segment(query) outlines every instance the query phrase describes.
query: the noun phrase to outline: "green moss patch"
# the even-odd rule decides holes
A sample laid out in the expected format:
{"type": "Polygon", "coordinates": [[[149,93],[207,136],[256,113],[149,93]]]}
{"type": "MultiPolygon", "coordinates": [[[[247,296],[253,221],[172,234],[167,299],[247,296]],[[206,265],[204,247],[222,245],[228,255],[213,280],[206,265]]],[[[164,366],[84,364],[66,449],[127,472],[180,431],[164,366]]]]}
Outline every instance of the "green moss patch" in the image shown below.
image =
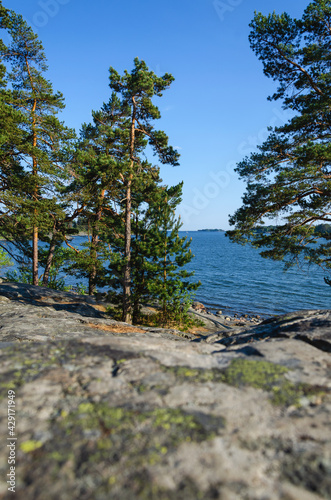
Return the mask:
{"type": "Polygon", "coordinates": [[[263,390],[269,393],[271,402],[276,405],[285,406],[295,405],[300,407],[300,400],[304,397],[323,397],[325,390],[320,387],[307,384],[295,384],[286,379],[285,375],[289,370],[284,366],[265,361],[241,358],[237,358],[232,360],[228,367],[222,370],[217,369],[207,370],[184,367],[177,367],[163,368],[167,371],[171,371],[179,381],[193,384],[210,382],[217,383],[222,382],[239,388],[241,387],[248,386],[263,390]]]}
{"type": "Polygon", "coordinates": [[[218,382],[224,382],[224,374],[222,371],[215,369],[208,370],[202,369],[194,369],[187,367],[164,367],[163,369],[167,372],[173,373],[176,377],[177,381],[197,383],[218,382]]]}
{"type": "Polygon", "coordinates": [[[160,452],[162,456],[169,448],[177,447],[180,442],[187,441],[201,441],[207,439],[210,435],[194,416],[179,409],[160,408],[150,411],[143,412],[121,408],[113,408],[103,403],[98,404],[90,403],[82,403],[75,412],[62,419],[61,428],[70,436],[72,432],[89,435],[94,432],[99,437],[96,442],[99,450],[116,447],[116,443],[120,440],[124,451],[129,442],[130,449],[136,452],[147,446],[151,453],[160,452]]]}
{"type": "Polygon", "coordinates": [[[277,384],[284,379],[284,374],[288,372],[287,368],[279,365],[264,361],[249,360],[242,358],[231,360],[230,366],[224,371],[224,381],[229,384],[238,387],[245,385],[266,390],[271,390],[274,385],[277,384]]]}
{"type": "Polygon", "coordinates": [[[42,447],[42,443],[40,441],[32,440],[28,440],[23,442],[20,444],[20,449],[25,453],[29,453],[34,451],[42,447]]]}
{"type": "Polygon", "coordinates": [[[239,358],[233,360],[229,366],[224,372],[224,382],[237,387],[246,386],[262,389],[270,393],[271,397],[271,402],[276,405],[287,406],[293,405],[300,406],[300,401],[302,397],[321,396],[325,394],[323,388],[307,384],[295,384],[286,379],[285,375],[289,370],[284,366],[265,361],[258,361],[239,358]]]}
{"type": "MultiPolygon", "coordinates": [[[[120,491],[123,498],[135,498],[138,493],[140,498],[149,498],[153,487],[148,477],[148,468],[167,460],[169,453],[174,452],[180,444],[194,442],[198,443],[214,438],[216,429],[212,430],[203,424],[201,416],[192,415],[179,409],[159,408],[148,411],[141,411],[137,409],[119,408],[110,407],[104,403],[82,402],[74,412],[69,413],[63,412],[53,419],[51,423],[53,438],[39,448],[39,443],[26,442],[24,446],[25,454],[38,449],[38,454],[34,453],[34,462],[27,466],[26,473],[22,480],[29,484],[37,484],[45,477],[68,479],[82,488],[82,493],[93,484],[93,493],[103,495],[110,494],[109,498],[118,498],[115,492],[120,491]]],[[[223,428],[223,420],[219,419],[220,428],[223,428]]]]}

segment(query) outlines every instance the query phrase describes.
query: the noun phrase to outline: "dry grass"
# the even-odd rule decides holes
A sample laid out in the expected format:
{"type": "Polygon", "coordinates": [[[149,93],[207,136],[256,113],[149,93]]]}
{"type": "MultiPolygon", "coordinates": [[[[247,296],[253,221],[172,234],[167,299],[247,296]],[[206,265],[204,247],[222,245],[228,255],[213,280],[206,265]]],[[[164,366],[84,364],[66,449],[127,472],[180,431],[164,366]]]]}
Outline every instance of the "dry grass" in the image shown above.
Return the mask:
{"type": "Polygon", "coordinates": [[[195,326],[193,327],[188,328],[187,333],[188,333],[199,336],[201,334],[211,331],[206,328],[201,326],[195,326]]]}
{"type": "Polygon", "coordinates": [[[145,333],[145,331],[135,327],[119,325],[115,324],[116,325],[107,325],[99,324],[87,323],[87,327],[88,326],[95,329],[99,329],[99,330],[112,332],[119,333],[145,333]]]}
{"type": "Polygon", "coordinates": [[[101,312],[107,312],[107,308],[105,306],[101,305],[91,305],[93,308],[101,312]]]}
{"type": "Polygon", "coordinates": [[[203,326],[199,325],[188,325],[184,323],[180,323],[175,321],[165,321],[167,322],[162,321],[161,316],[155,315],[150,316],[144,315],[139,319],[138,324],[145,326],[171,329],[175,329],[184,331],[184,332],[199,336],[199,335],[209,331],[208,329],[203,326]]]}

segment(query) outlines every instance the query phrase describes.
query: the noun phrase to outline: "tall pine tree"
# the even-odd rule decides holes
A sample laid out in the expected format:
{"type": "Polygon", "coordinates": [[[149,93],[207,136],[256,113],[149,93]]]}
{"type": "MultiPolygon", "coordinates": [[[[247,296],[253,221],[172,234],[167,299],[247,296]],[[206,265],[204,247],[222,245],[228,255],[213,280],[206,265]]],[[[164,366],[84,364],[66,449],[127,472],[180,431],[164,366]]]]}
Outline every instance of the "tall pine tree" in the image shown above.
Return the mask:
{"type": "Polygon", "coordinates": [[[315,227],[319,223],[331,222],[331,150],[330,146],[331,132],[331,80],[330,59],[331,37],[331,0],[315,0],[307,6],[301,19],[293,19],[286,13],[279,15],[275,13],[266,16],[257,12],[251,24],[250,42],[253,50],[262,61],[265,75],[278,82],[277,90],[269,99],[282,101],[284,109],[290,109],[294,115],[287,123],[274,129],[266,141],[259,147],[259,151],[244,159],[236,168],[240,177],[247,180],[247,190],[243,198],[243,204],[230,219],[230,224],[236,228],[228,233],[233,241],[244,243],[248,242],[261,249],[262,256],[278,260],[286,260],[286,268],[294,264],[305,262],[317,264],[331,270],[331,242],[321,238],[315,227]],[[277,218],[278,223],[266,231],[255,231],[256,227],[271,219],[271,223],[277,218]]]}
{"type": "Polygon", "coordinates": [[[86,221],[89,241],[83,244],[83,248],[73,250],[73,258],[67,269],[68,272],[88,279],[89,285],[89,294],[93,294],[98,286],[104,286],[108,284],[103,262],[109,259],[110,250],[102,235],[108,232],[108,227],[114,228],[115,224],[114,219],[117,215],[117,209],[116,204],[122,196],[121,185],[121,176],[123,157],[125,158],[125,147],[122,143],[122,135],[128,130],[128,122],[126,114],[121,108],[119,100],[113,92],[108,103],[103,105],[101,110],[92,112],[93,122],[89,124],[83,124],[73,161],[74,179],[67,191],[71,199],[78,207],[76,211],[86,221]],[[122,125],[127,119],[127,126],[122,125]]]}
{"type": "Polygon", "coordinates": [[[132,215],[132,185],[134,180],[149,164],[142,160],[142,155],[148,144],[157,156],[162,164],[178,165],[179,154],[168,143],[168,138],[165,133],[154,128],[154,120],[161,118],[159,109],[152,101],[154,97],[161,97],[165,89],[169,87],[174,79],[169,73],[159,77],[149,70],[145,62],[135,58],[134,63],[134,68],[129,74],[126,70],[121,77],[114,69],[110,67],[110,88],[116,93],[120,100],[122,109],[128,113],[129,121],[129,134],[123,137],[125,149],[125,156],[122,156],[122,164],[124,168],[122,174],[123,183],[125,188],[125,238],[123,276],[123,320],[130,323],[132,319],[131,297],[131,243],[132,233],[131,229],[132,215]]]}
{"type": "MultiPolygon", "coordinates": [[[[8,84],[6,80],[6,67],[1,56],[0,63],[0,207],[0,230],[8,229],[8,213],[10,212],[7,205],[8,197],[18,196],[21,191],[24,181],[24,170],[20,162],[19,150],[26,139],[26,135],[20,126],[21,123],[25,121],[24,115],[18,110],[14,108],[11,104],[13,100],[13,90],[8,88],[8,84]]],[[[3,30],[8,30],[10,25],[9,9],[4,8],[0,1],[0,28],[3,30]]],[[[8,50],[2,39],[0,42],[0,54],[5,54],[8,50]]],[[[19,221],[16,222],[16,236],[20,233],[19,221]]],[[[21,248],[24,248],[24,243],[21,248]]]]}
{"type": "Polygon", "coordinates": [[[32,268],[33,284],[38,285],[39,281],[38,270],[38,244],[40,235],[46,235],[54,227],[54,217],[65,216],[57,202],[58,186],[68,175],[64,167],[63,153],[67,142],[74,137],[73,133],[60,122],[56,115],[64,106],[62,93],[54,93],[50,82],[43,76],[47,69],[45,55],[41,43],[22,17],[14,12],[6,10],[2,12],[2,25],[7,29],[12,41],[6,48],[2,43],[0,55],[9,68],[6,78],[9,91],[6,96],[6,105],[20,113],[22,118],[18,124],[22,140],[15,144],[16,152],[15,158],[24,174],[17,192],[8,191],[5,203],[7,210],[6,232],[12,238],[16,239],[15,226],[20,225],[22,237],[32,238],[32,268]]]}

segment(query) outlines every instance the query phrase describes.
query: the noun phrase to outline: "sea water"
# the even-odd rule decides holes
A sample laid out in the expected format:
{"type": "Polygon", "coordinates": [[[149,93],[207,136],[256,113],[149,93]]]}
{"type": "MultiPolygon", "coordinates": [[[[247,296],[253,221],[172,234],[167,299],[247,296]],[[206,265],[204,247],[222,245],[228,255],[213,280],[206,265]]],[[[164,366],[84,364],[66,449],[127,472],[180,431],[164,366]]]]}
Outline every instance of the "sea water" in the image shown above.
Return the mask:
{"type": "MultiPolygon", "coordinates": [[[[247,245],[243,246],[233,243],[225,236],[224,232],[215,232],[199,231],[197,232],[180,232],[180,236],[192,237],[191,248],[194,257],[190,263],[186,266],[187,270],[196,272],[193,280],[202,282],[196,293],[195,300],[201,301],[212,311],[222,310],[226,314],[259,314],[266,316],[304,309],[316,309],[331,308],[331,287],[325,284],[323,277],[328,274],[316,266],[312,266],[304,271],[295,266],[284,273],[284,263],[262,258],[257,250],[247,245]]],[[[87,284],[82,278],[77,279],[71,276],[65,276],[66,285],[73,285],[78,281],[87,284]]],[[[78,247],[85,241],[87,237],[74,237],[70,244],[78,247]]],[[[6,271],[2,270],[2,276],[6,271]]],[[[17,268],[13,266],[10,270],[17,268]]]]}
{"type": "Polygon", "coordinates": [[[195,277],[203,282],[196,295],[197,299],[212,309],[220,309],[228,313],[238,312],[243,313],[259,313],[265,315],[279,314],[302,309],[310,309],[331,308],[331,287],[326,285],[323,278],[327,273],[315,265],[305,270],[294,267],[285,272],[283,262],[262,258],[258,250],[248,245],[243,246],[231,242],[223,232],[188,232],[187,236],[192,238],[191,248],[195,257],[188,266],[188,270],[195,270],[195,277]]]}

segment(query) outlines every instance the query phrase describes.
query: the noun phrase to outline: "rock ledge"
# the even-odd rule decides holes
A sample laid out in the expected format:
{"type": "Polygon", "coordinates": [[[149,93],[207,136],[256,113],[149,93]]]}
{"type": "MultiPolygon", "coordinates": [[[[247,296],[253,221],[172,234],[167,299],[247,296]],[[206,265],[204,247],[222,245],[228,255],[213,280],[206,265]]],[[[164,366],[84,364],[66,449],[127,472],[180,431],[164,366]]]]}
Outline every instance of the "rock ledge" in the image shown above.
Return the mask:
{"type": "Polygon", "coordinates": [[[0,285],[0,352],[1,426],[2,446],[0,456],[0,498],[26,500],[74,500],[191,499],[250,500],[314,500],[331,498],[331,311],[301,311],[267,320],[255,326],[225,329],[198,337],[171,330],[134,327],[107,318],[100,304],[90,298],[24,285],[5,283],[0,285]],[[9,473],[8,422],[7,405],[9,389],[15,393],[15,497],[5,479],[9,473]]]}

